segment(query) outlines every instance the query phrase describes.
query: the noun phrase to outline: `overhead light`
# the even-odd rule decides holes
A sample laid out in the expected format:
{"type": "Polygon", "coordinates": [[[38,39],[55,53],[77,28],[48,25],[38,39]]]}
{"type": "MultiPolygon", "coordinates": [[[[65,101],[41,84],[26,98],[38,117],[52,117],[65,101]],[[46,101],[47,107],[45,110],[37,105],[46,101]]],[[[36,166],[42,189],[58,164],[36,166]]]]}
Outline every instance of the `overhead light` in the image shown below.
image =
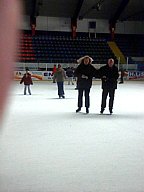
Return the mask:
{"type": "Polygon", "coordinates": [[[100,11],[101,9],[101,5],[98,3],[96,7],[97,11],[100,11]]]}
{"type": "Polygon", "coordinates": [[[101,5],[102,4],[98,3],[91,8],[92,9],[96,9],[98,11],[102,10],[101,9],[101,5]]]}

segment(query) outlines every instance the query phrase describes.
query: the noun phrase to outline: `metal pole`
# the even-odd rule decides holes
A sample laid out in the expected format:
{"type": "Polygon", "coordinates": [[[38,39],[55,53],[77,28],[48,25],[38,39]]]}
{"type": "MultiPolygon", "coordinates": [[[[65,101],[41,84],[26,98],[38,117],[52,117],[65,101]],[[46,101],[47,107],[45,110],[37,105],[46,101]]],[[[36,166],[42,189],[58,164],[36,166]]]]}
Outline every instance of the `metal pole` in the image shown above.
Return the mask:
{"type": "Polygon", "coordinates": [[[118,59],[118,71],[120,67],[120,56],[118,59]]]}
{"type": "Polygon", "coordinates": [[[127,57],[126,69],[127,70],[128,70],[128,66],[129,58],[127,57]]]}

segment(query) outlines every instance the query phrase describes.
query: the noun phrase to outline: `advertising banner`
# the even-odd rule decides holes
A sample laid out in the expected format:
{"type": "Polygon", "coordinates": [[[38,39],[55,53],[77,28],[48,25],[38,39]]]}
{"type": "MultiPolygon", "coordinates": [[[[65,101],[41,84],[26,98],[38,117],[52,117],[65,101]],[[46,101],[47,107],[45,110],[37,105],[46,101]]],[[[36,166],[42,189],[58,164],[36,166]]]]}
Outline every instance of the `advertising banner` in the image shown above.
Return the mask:
{"type": "Polygon", "coordinates": [[[144,71],[130,71],[129,70],[127,79],[132,80],[144,80],[144,71]]]}
{"type": "MultiPolygon", "coordinates": [[[[51,76],[52,72],[53,71],[30,71],[31,77],[32,75],[32,80],[38,80],[39,81],[44,80],[48,80],[52,79],[52,74],[51,76]]],[[[14,80],[21,80],[21,79],[25,73],[25,71],[15,71],[14,74],[14,80]]]]}

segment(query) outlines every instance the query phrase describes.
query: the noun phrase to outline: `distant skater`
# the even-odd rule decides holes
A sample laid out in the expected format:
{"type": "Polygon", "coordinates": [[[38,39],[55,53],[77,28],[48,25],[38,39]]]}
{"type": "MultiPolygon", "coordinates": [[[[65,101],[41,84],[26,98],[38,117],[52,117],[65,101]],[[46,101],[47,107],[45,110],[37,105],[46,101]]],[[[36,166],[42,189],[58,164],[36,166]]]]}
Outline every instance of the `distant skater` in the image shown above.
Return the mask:
{"type": "Polygon", "coordinates": [[[119,84],[123,84],[124,82],[124,76],[125,78],[128,74],[128,72],[122,68],[119,70],[120,75],[120,79],[119,84]]]}
{"type": "Polygon", "coordinates": [[[124,70],[122,68],[119,70],[120,74],[120,80],[119,84],[123,84],[124,82],[124,70]]]}
{"type": "Polygon", "coordinates": [[[28,70],[29,69],[27,69],[25,74],[23,76],[20,82],[20,84],[24,83],[24,95],[28,94],[27,93],[27,88],[28,90],[29,95],[31,95],[31,92],[30,85],[34,85],[33,84],[32,80],[31,75],[28,70]]]}
{"type": "Polygon", "coordinates": [[[58,94],[59,98],[65,98],[64,87],[64,80],[66,79],[66,75],[64,69],[60,66],[62,65],[58,64],[58,67],[54,75],[57,83],[58,90],[58,94]]]}
{"type": "Polygon", "coordinates": [[[56,83],[55,76],[56,75],[54,75],[57,69],[56,66],[56,64],[54,64],[52,74],[51,74],[53,77],[53,83],[56,83]]]}
{"type": "Polygon", "coordinates": [[[70,82],[73,86],[74,84],[73,80],[74,74],[73,68],[68,67],[66,71],[66,74],[68,78],[68,85],[70,85],[70,82]]]}

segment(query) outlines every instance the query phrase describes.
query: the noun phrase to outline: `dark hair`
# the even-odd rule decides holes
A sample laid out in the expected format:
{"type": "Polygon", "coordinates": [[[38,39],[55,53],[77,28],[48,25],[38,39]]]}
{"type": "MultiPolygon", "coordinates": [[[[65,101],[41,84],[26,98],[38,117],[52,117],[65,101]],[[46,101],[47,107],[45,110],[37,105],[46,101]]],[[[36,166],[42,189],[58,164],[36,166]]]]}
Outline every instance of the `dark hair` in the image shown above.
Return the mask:
{"type": "Polygon", "coordinates": [[[24,69],[27,71],[29,71],[29,68],[27,67],[24,69]]]}

